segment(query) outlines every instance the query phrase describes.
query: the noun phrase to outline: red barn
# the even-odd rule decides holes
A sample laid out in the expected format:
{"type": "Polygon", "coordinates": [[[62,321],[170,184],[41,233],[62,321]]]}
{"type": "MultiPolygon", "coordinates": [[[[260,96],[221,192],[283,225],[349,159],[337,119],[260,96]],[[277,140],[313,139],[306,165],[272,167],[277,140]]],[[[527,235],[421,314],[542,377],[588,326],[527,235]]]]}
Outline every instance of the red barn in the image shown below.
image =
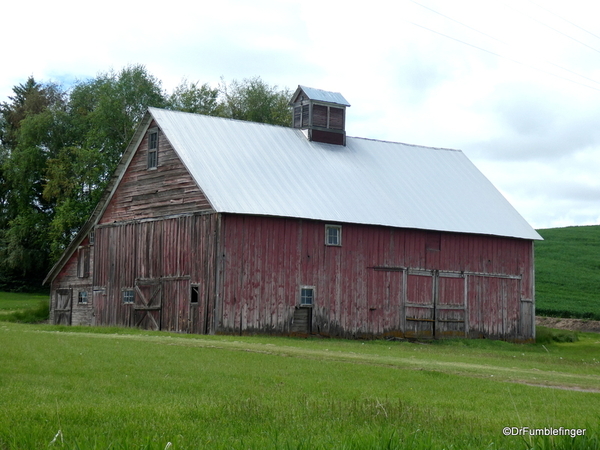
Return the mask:
{"type": "Polygon", "coordinates": [[[345,134],[346,99],[339,94],[300,86],[292,98],[293,128],[288,128],[151,108],[144,117],[94,213],[48,275],[51,286],[51,321],[58,324],[117,325],[191,333],[228,333],[318,334],[335,337],[483,337],[513,340],[534,339],[534,241],[540,237],[461,151],[350,137],[345,134]]]}

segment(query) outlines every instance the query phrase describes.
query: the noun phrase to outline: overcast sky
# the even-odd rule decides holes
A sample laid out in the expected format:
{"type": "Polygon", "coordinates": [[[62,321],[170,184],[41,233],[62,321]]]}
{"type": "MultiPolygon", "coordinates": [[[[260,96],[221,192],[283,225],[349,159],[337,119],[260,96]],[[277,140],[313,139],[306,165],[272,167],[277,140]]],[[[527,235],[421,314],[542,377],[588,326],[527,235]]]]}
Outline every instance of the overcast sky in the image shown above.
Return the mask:
{"type": "Polygon", "coordinates": [[[143,1],[109,0],[99,3],[63,0],[3,3],[0,7],[3,40],[0,76],[0,101],[6,101],[14,85],[24,82],[31,74],[39,81],[56,81],[64,85],[131,64],[142,64],[170,91],[184,79],[217,86],[221,77],[228,81],[259,76],[268,84],[295,89],[298,84],[342,93],[349,102],[347,129],[348,135],[462,150],[536,229],[600,223],[600,3],[592,0],[451,0],[371,0],[366,2],[295,0],[143,1]]]}

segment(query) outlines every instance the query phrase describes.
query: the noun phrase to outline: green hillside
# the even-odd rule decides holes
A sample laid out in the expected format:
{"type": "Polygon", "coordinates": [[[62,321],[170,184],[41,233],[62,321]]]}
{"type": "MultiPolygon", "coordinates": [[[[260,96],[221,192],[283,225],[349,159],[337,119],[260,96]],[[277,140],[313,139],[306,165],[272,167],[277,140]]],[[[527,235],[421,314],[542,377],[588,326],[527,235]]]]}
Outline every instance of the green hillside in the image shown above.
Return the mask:
{"type": "Polygon", "coordinates": [[[537,230],[545,241],[536,241],[535,246],[536,281],[536,311],[537,315],[564,317],[579,317],[600,320],[600,226],[579,226],[572,227],[537,230]]]}

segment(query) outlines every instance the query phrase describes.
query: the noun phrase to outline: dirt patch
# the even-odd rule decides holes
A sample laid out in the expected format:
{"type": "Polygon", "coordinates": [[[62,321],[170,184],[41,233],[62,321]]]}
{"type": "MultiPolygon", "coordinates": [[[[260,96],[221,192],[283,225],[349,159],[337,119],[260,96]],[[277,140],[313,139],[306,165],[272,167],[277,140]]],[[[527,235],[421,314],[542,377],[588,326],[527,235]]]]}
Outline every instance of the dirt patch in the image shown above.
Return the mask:
{"type": "Polygon", "coordinates": [[[514,380],[513,383],[522,384],[535,387],[541,387],[555,389],[583,392],[600,393],[600,390],[591,388],[583,388],[575,386],[557,385],[550,385],[536,384],[523,381],[518,381],[514,380]]]}
{"type": "Polygon", "coordinates": [[[600,333],[600,321],[596,321],[583,319],[561,318],[544,317],[536,316],[536,325],[552,328],[584,332],[593,332],[600,333]]]}

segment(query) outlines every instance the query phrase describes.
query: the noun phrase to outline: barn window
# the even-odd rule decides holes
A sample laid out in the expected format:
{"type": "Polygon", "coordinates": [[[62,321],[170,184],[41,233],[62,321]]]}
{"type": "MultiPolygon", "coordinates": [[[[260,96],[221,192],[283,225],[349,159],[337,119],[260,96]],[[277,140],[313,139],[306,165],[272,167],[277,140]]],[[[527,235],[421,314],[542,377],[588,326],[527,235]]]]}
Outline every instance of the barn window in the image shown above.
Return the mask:
{"type": "Polygon", "coordinates": [[[325,244],[328,246],[341,246],[341,233],[342,227],[338,225],[326,225],[325,230],[325,244]]]}
{"type": "Polygon", "coordinates": [[[122,293],[123,303],[126,304],[133,304],[134,302],[134,291],[132,290],[124,290],[122,293]]]}
{"type": "Polygon", "coordinates": [[[193,304],[197,304],[199,301],[199,286],[197,285],[192,285],[191,288],[190,302],[193,304]]]}
{"type": "Polygon", "coordinates": [[[157,168],[158,164],[158,130],[154,129],[149,132],[148,137],[148,144],[147,167],[149,169],[153,169],[157,168]]]}
{"type": "Polygon", "coordinates": [[[312,286],[302,286],[300,290],[300,306],[306,306],[304,307],[312,306],[314,305],[315,291],[314,287],[312,286]]]}
{"type": "Polygon", "coordinates": [[[79,247],[78,251],[77,270],[77,276],[80,278],[84,278],[89,277],[90,267],[90,256],[89,247],[79,247]]]}
{"type": "Polygon", "coordinates": [[[78,296],[78,304],[87,304],[88,302],[88,300],[87,291],[79,291],[78,296]]]}

